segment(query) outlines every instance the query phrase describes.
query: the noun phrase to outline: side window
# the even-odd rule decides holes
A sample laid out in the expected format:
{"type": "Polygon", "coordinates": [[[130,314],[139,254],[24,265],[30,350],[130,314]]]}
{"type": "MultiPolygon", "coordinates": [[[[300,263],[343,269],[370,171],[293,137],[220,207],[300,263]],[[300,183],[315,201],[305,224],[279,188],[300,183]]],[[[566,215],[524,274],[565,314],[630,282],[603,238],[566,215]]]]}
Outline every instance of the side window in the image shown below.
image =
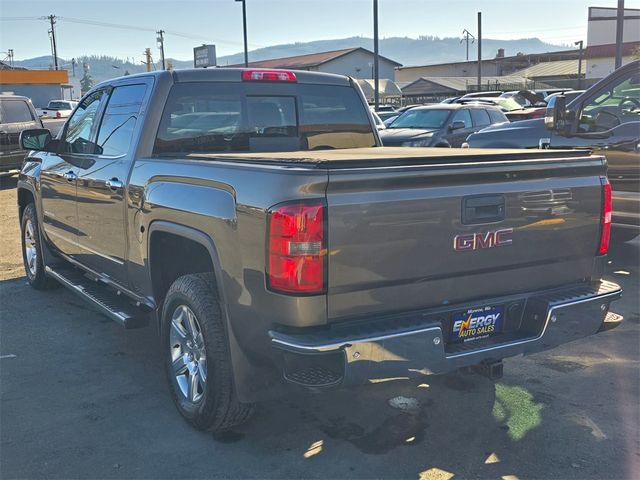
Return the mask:
{"type": "Polygon", "coordinates": [[[96,142],[101,149],[101,155],[110,156],[119,156],[128,154],[137,119],[146,91],[146,85],[140,84],[138,85],[130,85],[114,88],[111,94],[102,120],[96,142]]]}
{"type": "Polygon", "coordinates": [[[487,126],[491,124],[491,122],[488,113],[483,109],[476,109],[471,110],[473,121],[474,126],[487,126]]]}
{"type": "Polygon", "coordinates": [[[105,101],[108,95],[105,90],[100,90],[95,92],[85,99],[70,118],[67,124],[63,139],[64,151],[70,153],[90,154],[95,153],[95,145],[91,140],[97,127],[98,116],[101,104],[105,101]]]}
{"type": "Polygon", "coordinates": [[[496,109],[489,109],[487,110],[486,110],[490,118],[491,123],[493,124],[507,122],[508,118],[500,111],[496,109]]]}
{"type": "Polygon", "coordinates": [[[15,123],[32,122],[34,119],[28,106],[24,100],[7,100],[3,102],[3,108],[4,112],[3,117],[3,123],[15,123]]]}
{"type": "Polygon", "coordinates": [[[640,74],[634,72],[631,76],[622,78],[615,84],[608,87],[598,95],[585,103],[582,108],[578,130],[580,132],[597,132],[606,131],[625,123],[640,121],[640,74]]]}
{"type": "Polygon", "coordinates": [[[455,114],[452,120],[452,122],[460,121],[464,123],[465,124],[465,128],[471,128],[472,126],[472,121],[470,113],[468,109],[459,109],[455,114]]]}

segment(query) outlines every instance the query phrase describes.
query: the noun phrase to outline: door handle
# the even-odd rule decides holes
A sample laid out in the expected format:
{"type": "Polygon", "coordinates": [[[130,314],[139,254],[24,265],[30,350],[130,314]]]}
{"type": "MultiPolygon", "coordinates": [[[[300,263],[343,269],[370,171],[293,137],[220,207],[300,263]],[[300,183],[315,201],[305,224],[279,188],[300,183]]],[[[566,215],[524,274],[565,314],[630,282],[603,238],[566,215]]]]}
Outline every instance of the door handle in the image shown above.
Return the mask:
{"type": "Polygon", "coordinates": [[[116,178],[112,178],[112,179],[106,181],[105,183],[106,187],[113,191],[116,191],[123,188],[124,187],[123,182],[116,178]]]}
{"type": "Polygon", "coordinates": [[[63,174],[63,178],[65,178],[68,182],[72,182],[76,180],[77,179],[77,175],[72,171],[70,171],[63,174]]]}

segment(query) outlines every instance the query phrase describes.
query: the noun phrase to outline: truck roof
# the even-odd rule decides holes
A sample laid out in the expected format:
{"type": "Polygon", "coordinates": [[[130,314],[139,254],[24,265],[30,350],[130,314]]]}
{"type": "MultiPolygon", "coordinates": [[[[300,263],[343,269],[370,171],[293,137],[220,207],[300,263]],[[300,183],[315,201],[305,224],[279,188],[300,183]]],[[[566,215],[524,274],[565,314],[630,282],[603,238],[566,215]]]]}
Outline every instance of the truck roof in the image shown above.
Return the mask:
{"type": "Polygon", "coordinates": [[[389,166],[416,165],[428,163],[472,163],[488,161],[537,160],[565,158],[575,158],[589,156],[591,151],[585,150],[558,150],[510,149],[482,149],[382,147],[372,147],[370,148],[358,148],[327,150],[280,152],[226,153],[201,153],[187,154],[186,158],[205,158],[215,160],[241,161],[254,163],[273,163],[280,164],[284,163],[327,168],[354,168],[364,166],[389,166]]]}
{"type": "MultiPolygon", "coordinates": [[[[110,84],[123,79],[130,79],[140,77],[152,77],[159,78],[172,76],[175,83],[188,82],[241,82],[241,75],[244,70],[281,70],[283,69],[235,68],[228,68],[223,67],[217,68],[180,69],[169,71],[164,70],[151,72],[146,72],[128,76],[111,79],[100,83],[96,87],[110,84]]],[[[320,84],[346,86],[351,86],[349,77],[341,75],[326,73],[295,70],[285,70],[287,71],[294,72],[297,78],[297,83],[306,84],[320,84]]]]}

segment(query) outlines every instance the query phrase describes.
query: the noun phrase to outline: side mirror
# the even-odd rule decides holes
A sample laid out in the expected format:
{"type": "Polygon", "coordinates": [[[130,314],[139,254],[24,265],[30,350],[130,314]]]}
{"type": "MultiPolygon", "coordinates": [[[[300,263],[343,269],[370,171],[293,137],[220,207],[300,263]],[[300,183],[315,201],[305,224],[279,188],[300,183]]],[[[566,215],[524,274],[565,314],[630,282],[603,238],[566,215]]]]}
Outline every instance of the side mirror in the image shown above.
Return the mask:
{"type": "Polygon", "coordinates": [[[52,140],[51,132],[47,129],[29,129],[21,132],[20,135],[20,145],[24,150],[43,151],[48,151],[47,147],[48,147],[52,140]]]}
{"type": "Polygon", "coordinates": [[[462,129],[464,129],[466,125],[465,124],[463,121],[454,121],[450,126],[450,130],[452,131],[462,129]]]}
{"type": "Polygon", "coordinates": [[[563,94],[553,98],[547,106],[544,122],[545,126],[548,130],[557,131],[564,130],[567,122],[566,98],[563,94]]]}

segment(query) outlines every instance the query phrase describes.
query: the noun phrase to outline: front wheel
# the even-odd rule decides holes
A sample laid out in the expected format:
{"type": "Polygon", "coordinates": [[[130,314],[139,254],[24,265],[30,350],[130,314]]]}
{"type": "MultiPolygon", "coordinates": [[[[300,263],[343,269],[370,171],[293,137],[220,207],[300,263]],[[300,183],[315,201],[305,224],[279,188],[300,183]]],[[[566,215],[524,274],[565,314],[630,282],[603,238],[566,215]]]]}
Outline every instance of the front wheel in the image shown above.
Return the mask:
{"type": "Polygon", "coordinates": [[[165,368],[174,402],[182,416],[199,430],[223,431],[248,420],[253,410],[252,406],[238,402],[234,389],[230,354],[219,302],[215,292],[215,281],[213,273],[200,273],[181,276],[170,287],[165,300],[162,315],[162,345],[165,350],[165,368]]]}

